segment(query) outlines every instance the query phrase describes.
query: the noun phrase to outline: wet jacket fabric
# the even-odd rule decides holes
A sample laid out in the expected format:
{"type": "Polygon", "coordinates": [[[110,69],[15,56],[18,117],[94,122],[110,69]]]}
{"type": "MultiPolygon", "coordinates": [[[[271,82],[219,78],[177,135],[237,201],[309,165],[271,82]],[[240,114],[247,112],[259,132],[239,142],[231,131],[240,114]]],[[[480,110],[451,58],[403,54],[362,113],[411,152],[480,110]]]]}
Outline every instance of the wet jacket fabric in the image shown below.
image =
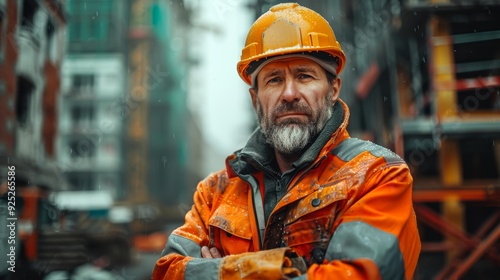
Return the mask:
{"type": "Polygon", "coordinates": [[[281,279],[294,256],[303,260],[307,265],[307,272],[295,279],[411,279],[417,263],[420,250],[420,243],[412,201],[412,179],[408,167],[402,159],[389,150],[367,141],[351,138],[346,130],[349,114],[347,105],[340,100],[335,105],[333,115],[317,138],[307,149],[303,156],[292,165],[292,169],[281,175],[278,171],[271,148],[266,144],[259,129],[254,132],[246,146],[226,159],[226,168],[209,176],[198,184],[194,197],[194,205],[186,215],[184,224],[171,234],[164,250],[153,271],[153,279],[281,279]],[[201,246],[216,247],[224,258],[215,259],[201,259],[201,246]]]}

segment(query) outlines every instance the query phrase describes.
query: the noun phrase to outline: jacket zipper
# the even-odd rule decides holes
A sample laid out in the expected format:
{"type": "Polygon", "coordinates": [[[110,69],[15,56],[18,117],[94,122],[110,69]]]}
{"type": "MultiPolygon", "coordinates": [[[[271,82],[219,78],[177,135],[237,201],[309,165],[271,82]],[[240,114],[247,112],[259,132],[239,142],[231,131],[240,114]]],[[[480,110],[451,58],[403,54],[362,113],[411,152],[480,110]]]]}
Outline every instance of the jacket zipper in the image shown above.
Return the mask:
{"type": "MultiPolygon", "coordinates": [[[[259,234],[258,238],[260,250],[263,248],[265,237],[267,225],[268,221],[263,221],[265,217],[264,210],[264,205],[262,201],[262,197],[260,193],[260,189],[258,185],[254,187],[256,187],[257,198],[260,198],[260,201],[256,202],[256,196],[254,193],[254,189],[251,182],[243,178],[236,172],[235,173],[241,179],[249,184],[251,188],[252,194],[251,192],[252,197],[254,212],[257,222],[257,226],[259,234]],[[259,203],[261,207],[257,207],[256,203],[259,203]]],[[[311,165],[305,170],[301,172],[298,178],[293,185],[285,186],[287,188],[287,192],[299,182],[308,171],[318,166],[327,156],[325,155],[320,158],[317,162],[311,165]]],[[[281,182],[279,174],[273,170],[268,168],[253,160],[252,160],[260,166],[265,171],[272,175],[277,182],[277,184],[281,189],[281,182]]],[[[270,214],[269,218],[275,213],[275,209],[270,214]]],[[[277,186],[276,190],[279,188],[277,186]]]]}
{"type": "MultiPolygon", "coordinates": [[[[280,191],[282,187],[286,187],[288,193],[288,190],[294,187],[303,177],[307,172],[316,167],[328,156],[322,156],[316,163],[312,164],[306,169],[302,172],[300,174],[298,178],[293,185],[286,186],[282,186],[281,178],[274,171],[270,173],[275,174],[275,178],[277,186],[276,187],[276,192],[280,191]]],[[[262,237],[262,242],[261,246],[262,246],[268,231],[267,228],[269,221],[276,211],[276,207],[269,215],[269,219],[266,223],[265,231],[263,236],[262,237]]]]}

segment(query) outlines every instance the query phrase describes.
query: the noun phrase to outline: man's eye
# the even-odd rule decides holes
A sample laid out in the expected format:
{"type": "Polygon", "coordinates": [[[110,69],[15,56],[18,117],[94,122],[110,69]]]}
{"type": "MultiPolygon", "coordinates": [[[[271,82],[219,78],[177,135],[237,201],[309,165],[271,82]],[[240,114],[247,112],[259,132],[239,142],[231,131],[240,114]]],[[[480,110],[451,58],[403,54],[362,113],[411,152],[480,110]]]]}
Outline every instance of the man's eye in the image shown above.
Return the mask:
{"type": "Polygon", "coordinates": [[[307,74],[300,74],[298,78],[301,79],[308,79],[313,77],[307,74]]]}
{"type": "Polygon", "coordinates": [[[280,79],[279,77],[275,77],[273,78],[272,78],[268,80],[268,84],[272,84],[277,83],[281,80],[280,79]]]}

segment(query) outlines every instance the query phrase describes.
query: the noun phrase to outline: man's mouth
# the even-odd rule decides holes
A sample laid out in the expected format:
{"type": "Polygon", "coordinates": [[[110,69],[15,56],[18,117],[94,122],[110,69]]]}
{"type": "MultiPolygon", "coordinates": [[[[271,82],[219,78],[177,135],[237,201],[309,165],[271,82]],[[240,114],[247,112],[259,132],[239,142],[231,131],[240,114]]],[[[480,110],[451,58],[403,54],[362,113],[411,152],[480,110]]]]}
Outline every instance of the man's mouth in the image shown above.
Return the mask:
{"type": "Polygon", "coordinates": [[[284,118],[305,117],[309,116],[306,113],[292,112],[288,113],[282,114],[276,117],[279,118],[277,119],[284,118]]]}
{"type": "Polygon", "coordinates": [[[305,120],[307,120],[309,119],[309,115],[307,113],[303,112],[288,112],[280,114],[274,119],[279,122],[287,122],[294,123],[298,122],[301,123],[305,120]]]}

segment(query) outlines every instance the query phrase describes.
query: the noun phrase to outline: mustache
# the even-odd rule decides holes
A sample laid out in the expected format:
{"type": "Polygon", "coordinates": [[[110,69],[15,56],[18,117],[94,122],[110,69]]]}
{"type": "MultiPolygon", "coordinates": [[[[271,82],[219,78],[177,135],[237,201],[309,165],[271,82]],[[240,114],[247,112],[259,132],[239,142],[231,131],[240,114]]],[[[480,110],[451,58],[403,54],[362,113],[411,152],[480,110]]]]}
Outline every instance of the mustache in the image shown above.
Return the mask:
{"type": "Polygon", "coordinates": [[[296,102],[288,102],[284,103],[281,103],[277,106],[273,112],[273,118],[275,119],[280,115],[290,112],[302,113],[310,116],[313,115],[313,111],[311,107],[310,108],[307,104],[296,102]]]}

